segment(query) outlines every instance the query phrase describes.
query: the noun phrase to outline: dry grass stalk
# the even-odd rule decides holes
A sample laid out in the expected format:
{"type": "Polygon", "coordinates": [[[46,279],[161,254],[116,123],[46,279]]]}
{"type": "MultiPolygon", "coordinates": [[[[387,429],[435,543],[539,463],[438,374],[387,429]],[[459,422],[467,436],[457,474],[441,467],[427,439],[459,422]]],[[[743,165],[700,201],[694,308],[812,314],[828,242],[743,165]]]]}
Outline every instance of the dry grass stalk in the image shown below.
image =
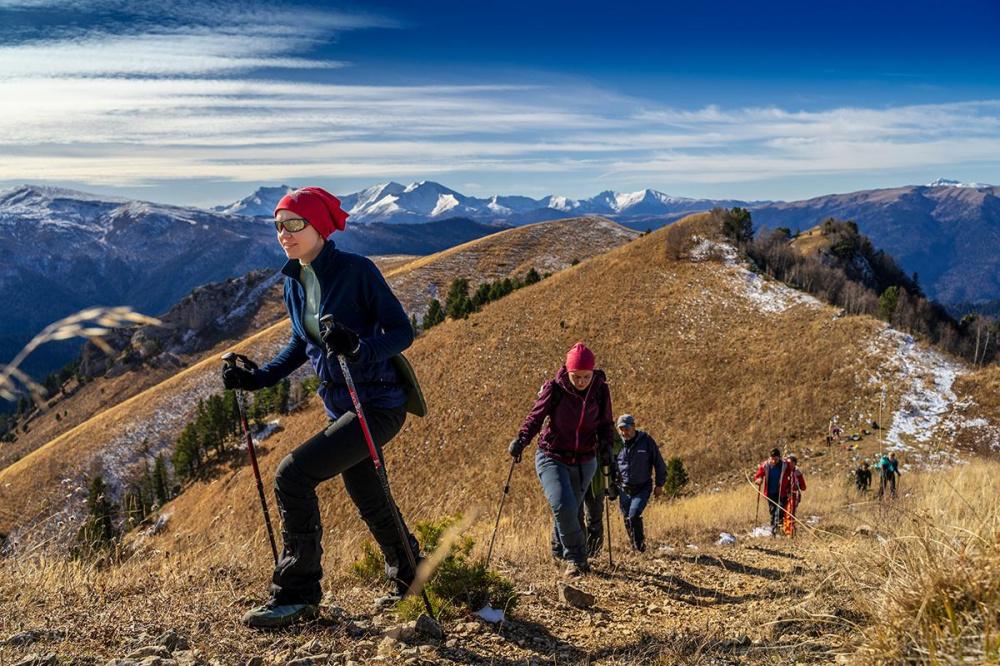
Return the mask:
{"type": "Polygon", "coordinates": [[[0,367],[0,397],[13,402],[17,397],[19,384],[30,393],[35,403],[44,409],[45,389],[19,368],[20,364],[36,349],[47,342],[65,340],[78,337],[90,340],[103,351],[108,354],[112,354],[114,350],[101,338],[116,328],[134,325],[160,325],[160,320],[134,311],[125,305],[111,308],[100,307],[86,309],[50,324],[28,342],[9,364],[0,367]]]}

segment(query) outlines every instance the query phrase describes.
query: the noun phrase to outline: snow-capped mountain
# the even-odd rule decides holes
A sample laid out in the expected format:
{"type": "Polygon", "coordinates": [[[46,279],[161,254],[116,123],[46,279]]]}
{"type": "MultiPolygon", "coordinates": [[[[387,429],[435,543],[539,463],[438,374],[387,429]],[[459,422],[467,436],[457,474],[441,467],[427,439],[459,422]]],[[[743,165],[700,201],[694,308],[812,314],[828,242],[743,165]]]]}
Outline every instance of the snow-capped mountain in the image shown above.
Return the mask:
{"type": "Polygon", "coordinates": [[[952,179],[943,178],[939,178],[926,185],[928,187],[948,187],[971,188],[988,188],[993,187],[992,185],[978,182],[971,182],[967,183],[952,179]]]}
{"type": "MultiPolygon", "coordinates": [[[[0,318],[0,363],[10,360],[27,341],[49,323],[87,307],[126,305],[146,314],[161,315],[193,289],[204,284],[241,276],[256,268],[277,271],[286,260],[269,221],[255,216],[130,200],[51,187],[26,185],[0,191],[0,289],[4,299],[4,316],[0,318]]],[[[338,247],[364,254],[427,254],[495,232],[498,228],[463,219],[447,220],[442,218],[428,226],[370,224],[349,226],[347,233],[337,235],[338,247]]],[[[39,378],[72,359],[80,342],[47,344],[29,356],[25,370],[39,378]]],[[[222,209],[258,212],[270,219],[274,205],[289,187],[259,188],[252,196],[222,209]]],[[[407,188],[390,184],[368,198],[382,200],[407,188]]]]}
{"type": "MultiPolygon", "coordinates": [[[[273,239],[273,228],[258,218],[215,213],[207,210],[134,201],[55,188],[25,185],[0,192],[0,251],[5,259],[0,265],[0,293],[4,294],[5,316],[0,319],[0,361],[9,359],[31,336],[56,319],[95,305],[128,305],[147,314],[159,315],[198,285],[244,274],[256,268],[273,267],[283,255],[273,239]]],[[[28,369],[49,370],[72,357],[74,346],[45,346],[29,358],[28,369]]]]}
{"type": "MultiPolygon", "coordinates": [[[[454,217],[464,217],[488,223],[522,224],[561,217],[567,214],[580,215],[602,215],[620,219],[667,216],[707,209],[717,206],[746,206],[752,203],[734,200],[710,200],[671,196],[651,189],[625,193],[606,191],[588,199],[576,199],[553,195],[538,199],[514,195],[510,196],[496,195],[485,199],[465,195],[434,181],[419,181],[406,186],[393,182],[378,184],[361,191],[340,196],[341,202],[354,223],[386,222],[391,223],[414,223],[454,217]]],[[[273,199],[260,207],[270,215],[274,205],[285,192],[282,188],[259,188],[252,198],[265,191],[274,191],[273,199]]],[[[219,210],[248,211],[238,202],[219,210]]]]}
{"type": "Polygon", "coordinates": [[[250,217],[272,216],[275,204],[286,194],[296,188],[285,185],[274,187],[261,187],[248,196],[238,201],[228,205],[215,207],[212,209],[219,213],[252,216],[250,217]]]}

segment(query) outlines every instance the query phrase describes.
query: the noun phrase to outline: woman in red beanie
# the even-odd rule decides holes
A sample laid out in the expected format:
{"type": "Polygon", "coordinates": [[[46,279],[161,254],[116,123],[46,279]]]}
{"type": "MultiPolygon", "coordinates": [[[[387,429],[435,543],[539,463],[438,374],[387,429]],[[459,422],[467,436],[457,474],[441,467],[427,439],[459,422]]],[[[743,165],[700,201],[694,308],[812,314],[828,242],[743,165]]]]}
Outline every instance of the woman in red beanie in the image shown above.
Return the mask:
{"type": "Polygon", "coordinates": [[[568,351],[565,363],[554,378],[542,386],[534,405],[508,449],[514,460],[520,461],[523,450],[541,430],[534,465],[554,517],[554,527],[552,540],[553,556],[559,561],[567,561],[566,576],[578,576],[588,571],[586,540],[579,516],[585,492],[597,471],[598,459],[609,464],[614,431],[610,392],[603,371],[595,369],[595,355],[582,343],[577,343],[568,351]]]}
{"type": "MultiPolygon", "coordinates": [[[[276,206],[274,221],[278,240],[289,259],[283,268],[285,303],[291,322],[291,341],[270,362],[259,368],[223,367],[223,382],[227,389],[255,390],[274,385],[309,360],[321,381],[318,390],[330,421],[280,463],[274,482],[282,526],[283,550],[272,577],[269,602],[246,613],[244,623],[254,627],[282,627],[304,618],[315,617],[321,597],[321,524],[316,485],[338,475],[384,555],[387,575],[396,585],[397,599],[406,592],[415,575],[394,522],[393,510],[382,490],[336,356],[346,356],[376,446],[381,450],[400,430],[406,418],[406,388],[391,359],[412,344],[413,331],[404,310],[371,260],[338,250],[330,237],[334,231],[344,230],[347,216],[337,198],[320,188],[306,187],[287,194],[276,206]],[[331,314],[336,324],[322,332],[319,318],[331,314]]],[[[417,541],[407,532],[413,553],[418,553],[417,541]]]]}

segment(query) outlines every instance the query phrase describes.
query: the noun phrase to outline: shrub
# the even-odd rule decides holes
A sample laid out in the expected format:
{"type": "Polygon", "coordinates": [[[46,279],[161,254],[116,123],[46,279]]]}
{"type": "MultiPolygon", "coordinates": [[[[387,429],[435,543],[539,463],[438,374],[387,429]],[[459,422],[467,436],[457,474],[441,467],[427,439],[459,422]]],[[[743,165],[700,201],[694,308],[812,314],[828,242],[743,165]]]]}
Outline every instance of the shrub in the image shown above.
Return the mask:
{"type": "MultiPolygon", "coordinates": [[[[476,611],[488,604],[509,612],[516,607],[518,599],[513,583],[498,573],[488,570],[483,561],[470,559],[475,540],[467,536],[463,536],[450,545],[448,554],[439,565],[425,586],[435,616],[441,619],[450,619],[469,611],[476,611]]],[[[421,521],[416,525],[415,532],[424,552],[430,553],[438,549],[445,532],[457,523],[461,516],[455,516],[432,521],[421,521]]],[[[422,599],[418,597],[410,597],[400,602],[396,608],[401,620],[414,619],[425,611],[422,599]]]]}
{"type": "Polygon", "coordinates": [[[350,572],[353,576],[366,583],[375,584],[385,580],[384,560],[381,554],[371,541],[364,541],[361,546],[362,554],[360,558],[351,564],[350,568],[350,572]]]}
{"type": "Polygon", "coordinates": [[[671,457],[667,463],[666,480],[664,490],[669,497],[676,497],[688,482],[688,476],[684,468],[682,460],[677,457],[671,457]]]}

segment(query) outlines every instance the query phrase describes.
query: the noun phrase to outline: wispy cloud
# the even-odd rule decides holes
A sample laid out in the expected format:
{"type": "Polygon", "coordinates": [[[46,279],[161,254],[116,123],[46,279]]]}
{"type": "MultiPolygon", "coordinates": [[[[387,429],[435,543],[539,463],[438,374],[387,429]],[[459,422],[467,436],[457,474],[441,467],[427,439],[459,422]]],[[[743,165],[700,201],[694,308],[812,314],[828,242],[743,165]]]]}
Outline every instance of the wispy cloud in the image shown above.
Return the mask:
{"type": "MultiPolygon", "coordinates": [[[[769,107],[675,109],[578,83],[531,77],[472,85],[329,84],[333,72],[350,64],[350,53],[331,59],[310,46],[331,42],[344,30],[399,26],[390,18],[330,11],[276,10],[271,6],[164,2],[138,9],[126,30],[97,27],[51,39],[24,40],[0,47],[0,152],[15,159],[0,160],[0,180],[58,180],[117,185],[192,178],[270,181],[310,177],[373,178],[465,174],[480,179],[484,173],[545,174],[552,178],[600,177],[615,181],[729,183],[797,176],[913,169],[996,161],[1000,151],[1000,100],[880,108],[842,107],[808,111],[769,107]],[[275,70],[291,71],[295,82],[273,75],[275,70]]],[[[57,3],[0,0],[0,9],[23,10],[57,3]]],[[[70,4],[80,9],[120,7],[122,3],[93,1],[70,4]]]]}

